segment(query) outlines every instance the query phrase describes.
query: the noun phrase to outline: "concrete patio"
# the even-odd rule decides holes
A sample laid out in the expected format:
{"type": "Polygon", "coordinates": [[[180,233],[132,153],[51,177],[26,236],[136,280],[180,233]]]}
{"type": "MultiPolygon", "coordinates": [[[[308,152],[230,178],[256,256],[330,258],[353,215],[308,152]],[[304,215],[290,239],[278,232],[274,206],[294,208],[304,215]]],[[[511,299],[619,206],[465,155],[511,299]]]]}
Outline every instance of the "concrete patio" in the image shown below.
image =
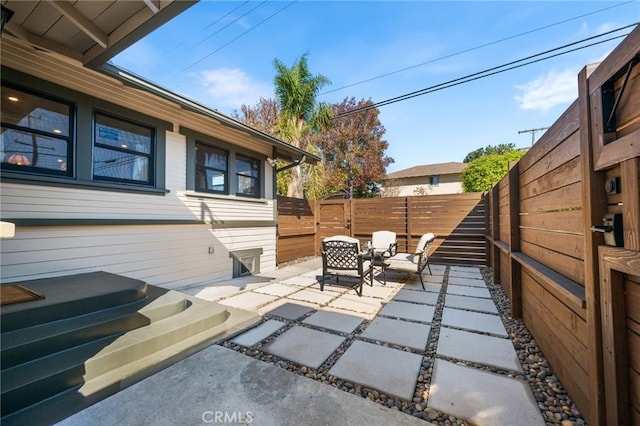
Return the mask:
{"type": "Polygon", "coordinates": [[[545,424],[530,387],[524,379],[518,357],[478,267],[432,265],[433,275],[424,274],[426,290],[422,290],[418,276],[387,272],[387,285],[383,285],[379,273],[373,287],[365,285],[362,298],[347,286],[327,285],[322,293],[316,281],[321,273],[319,258],[286,267],[260,277],[250,277],[235,293],[224,287],[195,287],[183,290],[189,294],[262,314],[263,322],[237,335],[222,345],[215,345],[61,422],[65,425],[91,424],[99,419],[101,424],[199,424],[220,413],[252,416],[246,423],[268,424],[425,424],[447,414],[460,421],[481,425],[545,424]],[[407,415],[397,406],[371,401],[373,395],[382,395],[390,401],[418,404],[422,411],[407,415]],[[370,389],[368,399],[340,389],[370,389]],[[322,382],[299,372],[315,372],[328,378],[322,382]],[[261,361],[260,357],[269,357],[270,363],[261,361]]]}

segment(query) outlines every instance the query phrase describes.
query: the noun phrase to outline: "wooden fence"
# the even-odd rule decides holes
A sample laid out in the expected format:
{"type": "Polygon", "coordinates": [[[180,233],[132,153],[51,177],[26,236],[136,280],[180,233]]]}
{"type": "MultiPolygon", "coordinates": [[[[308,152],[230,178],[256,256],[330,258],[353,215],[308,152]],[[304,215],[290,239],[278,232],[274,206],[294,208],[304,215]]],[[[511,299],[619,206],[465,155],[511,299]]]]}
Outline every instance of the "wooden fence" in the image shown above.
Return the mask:
{"type": "Polygon", "coordinates": [[[502,285],[510,297],[512,314],[523,319],[571,397],[591,425],[640,425],[640,64],[634,65],[640,61],[640,28],[636,28],[601,64],[583,68],[578,77],[579,97],[531,149],[487,195],[487,254],[497,282],[502,285]],[[602,226],[605,215],[621,214],[621,220],[614,225],[623,229],[617,248],[606,244],[604,232],[593,232],[592,226],[602,226]]]}
{"type": "Polygon", "coordinates": [[[486,262],[485,249],[485,216],[483,195],[479,193],[364,199],[311,201],[278,197],[278,227],[277,262],[282,263],[306,256],[320,255],[322,238],[335,235],[347,235],[357,238],[363,243],[371,239],[372,233],[377,230],[387,230],[396,232],[399,251],[413,251],[422,233],[432,232],[437,235],[431,259],[436,263],[474,264],[482,265],[486,262]]]}

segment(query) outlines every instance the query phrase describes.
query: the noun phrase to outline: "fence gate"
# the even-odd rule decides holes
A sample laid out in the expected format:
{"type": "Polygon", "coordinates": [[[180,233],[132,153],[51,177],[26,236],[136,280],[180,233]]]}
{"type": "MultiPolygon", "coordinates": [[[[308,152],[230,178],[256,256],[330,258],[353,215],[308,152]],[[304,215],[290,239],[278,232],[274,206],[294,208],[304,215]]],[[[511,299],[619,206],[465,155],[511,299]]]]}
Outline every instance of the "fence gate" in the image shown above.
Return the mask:
{"type": "Polygon", "coordinates": [[[327,200],[318,204],[317,222],[318,242],[318,253],[321,253],[321,243],[324,238],[335,235],[343,235],[352,236],[351,227],[351,213],[350,209],[351,205],[350,200],[327,200]]]}

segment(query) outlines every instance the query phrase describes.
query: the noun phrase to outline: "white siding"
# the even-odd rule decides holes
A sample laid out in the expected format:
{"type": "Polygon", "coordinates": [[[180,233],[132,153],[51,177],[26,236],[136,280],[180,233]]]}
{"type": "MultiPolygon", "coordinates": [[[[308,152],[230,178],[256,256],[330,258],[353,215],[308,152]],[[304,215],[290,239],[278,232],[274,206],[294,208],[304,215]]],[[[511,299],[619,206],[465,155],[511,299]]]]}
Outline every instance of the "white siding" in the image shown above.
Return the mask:
{"type": "Polygon", "coordinates": [[[147,225],[140,226],[61,227],[17,227],[15,238],[2,241],[2,258],[0,273],[3,282],[7,282],[81,273],[101,270],[143,280],[150,284],[168,288],[175,288],[197,284],[209,284],[231,280],[233,262],[228,252],[240,249],[262,247],[264,252],[261,258],[261,272],[275,268],[275,228],[265,227],[257,228],[212,230],[208,225],[147,225]],[[209,246],[216,248],[213,254],[209,254],[209,246]]]}
{"type": "Polygon", "coordinates": [[[444,175],[439,175],[439,185],[429,185],[429,176],[425,176],[409,178],[395,179],[391,182],[386,182],[386,186],[383,186],[383,194],[390,197],[399,196],[432,195],[452,194],[463,193],[461,178],[461,174],[448,174],[444,175]],[[393,185],[388,184],[393,183],[393,185]]]}
{"type": "Polygon", "coordinates": [[[186,189],[186,137],[180,134],[171,132],[166,132],[166,169],[165,184],[167,189],[173,192],[186,189]]]}

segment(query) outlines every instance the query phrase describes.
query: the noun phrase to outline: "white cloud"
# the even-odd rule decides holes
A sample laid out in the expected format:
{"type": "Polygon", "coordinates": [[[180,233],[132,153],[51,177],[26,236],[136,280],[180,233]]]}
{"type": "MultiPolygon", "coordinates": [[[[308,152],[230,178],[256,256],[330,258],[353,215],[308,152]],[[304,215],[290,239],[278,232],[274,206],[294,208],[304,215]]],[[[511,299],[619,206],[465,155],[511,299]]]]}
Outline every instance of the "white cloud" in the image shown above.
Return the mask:
{"type": "Polygon", "coordinates": [[[523,93],[514,97],[521,109],[546,111],[557,105],[566,104],[575,100],[578,96],[577,77],[577,72],[571,68],[560,72],[552,70],[545,75],[527,83],[522,85],[517,85],[514,87],[523,93]]]}
{"type": "Polygon", "coordinates": [[[232,109],[239,109],[242,104],[249,105],[253,105],[257,103],[261,97],[268,98],[273,98],[273,89],[271,85],[254,80],[242,70],[229,68],[222,68],[218,69],[202,71],[197,74],[197,78],[204,89],[205,97],[209,99],[206,103],[221,109],[228,107],[232,109]]]}

